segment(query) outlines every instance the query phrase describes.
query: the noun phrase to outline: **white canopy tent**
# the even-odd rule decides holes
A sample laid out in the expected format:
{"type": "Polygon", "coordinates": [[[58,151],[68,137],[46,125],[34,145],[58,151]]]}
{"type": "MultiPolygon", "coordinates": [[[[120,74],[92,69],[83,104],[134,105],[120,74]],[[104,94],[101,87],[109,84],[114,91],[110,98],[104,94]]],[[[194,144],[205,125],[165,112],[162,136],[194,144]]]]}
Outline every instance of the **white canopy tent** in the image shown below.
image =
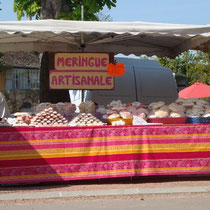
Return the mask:
{"type": "Polygon", "coordinates": [[[85,46],[83,50],[86,52],[112,52],[115,54],[122,53],[126,55],[132,54],[139,55],[145,54],[149,56],[156,55],[161,57],[164,56],[174,57],[185,50],[192,49],[199,49],[207,51],[210,51],[210,25],[189,25],[169,24],[157,23],[135,22],[104,22],[82,21],[47,20],[37,20],[35,21],[22,21],[0,22],[0,52],[17,51],[24,51],[29,52],[34,51],[41,52],[48,51],[77,52],[81,52],[81,37],[84,37],[84,42],[85,46]]]}

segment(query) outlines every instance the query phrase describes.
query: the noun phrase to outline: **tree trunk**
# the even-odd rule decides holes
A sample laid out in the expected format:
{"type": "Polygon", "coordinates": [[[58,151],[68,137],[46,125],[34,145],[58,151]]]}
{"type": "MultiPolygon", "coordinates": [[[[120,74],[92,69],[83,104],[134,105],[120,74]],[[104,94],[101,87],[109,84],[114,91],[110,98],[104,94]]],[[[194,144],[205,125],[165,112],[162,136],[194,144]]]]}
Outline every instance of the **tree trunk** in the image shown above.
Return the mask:
{"type": "Polygon", "coordinates": [[[64,12],[65,13],[70,13],[70,8],[67,2],[67,0],[41,0],[41,19],[56,19],[59,14],[64,12]]]}
{"type": "Polygon", "coordinates": [[[42,56],[41,66],[40,73],[40,102],[49,102],[53,103],[62,102],[69,102],[70,100],[69,95],[69,91],[67,90],[55,90],[49,89],[49,66],[49,61],[50,59],[52,63],[54,60],[53,58],[54,54],[50,54],[49,56],[48,52],[44,52],[42,56]]]}
{"type": "MultiPolygon", "coordinates": [[[[44,52],[41,60],[40,79],[40,102],[50,102],[54,103],[61,102],[69,102],[70,100],[69,95],[69,91],[67,90],[55,90],[49,89],[49,70],[48,66],[49,64],[48,59],[53,59],[49,57],[47,52],[44,52]]],[[[64,12],[69,14],[70,10],[67,0],[41,0],[41,19],[55,19],[59,13],[64,12]]]]}

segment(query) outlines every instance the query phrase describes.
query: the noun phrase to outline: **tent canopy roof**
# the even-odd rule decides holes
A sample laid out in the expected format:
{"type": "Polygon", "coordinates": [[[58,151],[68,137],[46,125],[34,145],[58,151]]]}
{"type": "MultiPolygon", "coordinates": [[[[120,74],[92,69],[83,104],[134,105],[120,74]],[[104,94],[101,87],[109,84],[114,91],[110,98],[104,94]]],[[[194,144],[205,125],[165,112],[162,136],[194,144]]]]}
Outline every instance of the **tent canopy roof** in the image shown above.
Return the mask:
{"type": "Polygon", "coordinates": [[[79,21],[49,20],[37,20],[33,21],[18,21],[0,22],[0,52],[15,51],[24,51],[28,52],[35,51],[39,52],[50,51],[75,52],[81,52],[81,37],[84,37],[85,52],[113,52],[114,54],[121,53],[126,55],[131,54],[140,55],[145,54],[149,56],[156,55],[161,57],[164,56],[174,57],[185,50],[192,49],[199,49],[208,51],[210,44],[210,25],[191,25],[169,24],[158,23],[136,22],[113,22],[79,21]]]}

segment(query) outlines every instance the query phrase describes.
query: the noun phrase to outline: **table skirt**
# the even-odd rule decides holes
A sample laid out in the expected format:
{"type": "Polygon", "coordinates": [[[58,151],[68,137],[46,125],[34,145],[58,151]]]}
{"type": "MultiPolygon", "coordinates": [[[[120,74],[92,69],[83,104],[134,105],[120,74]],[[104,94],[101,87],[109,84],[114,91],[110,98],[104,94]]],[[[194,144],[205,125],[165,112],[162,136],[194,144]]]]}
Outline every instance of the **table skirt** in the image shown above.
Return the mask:
{"type": "Polygon", "coordinates": [[[44,127],[40,128],[32,127],[0,127],[0,184],[27,183],[57,181],[107,178],[159,175],[201,174],[205,174],[210,173],[210,124],[184,124],[182,125],[160,125],[138,126],[112,126],[90,127],[44,127]]]}

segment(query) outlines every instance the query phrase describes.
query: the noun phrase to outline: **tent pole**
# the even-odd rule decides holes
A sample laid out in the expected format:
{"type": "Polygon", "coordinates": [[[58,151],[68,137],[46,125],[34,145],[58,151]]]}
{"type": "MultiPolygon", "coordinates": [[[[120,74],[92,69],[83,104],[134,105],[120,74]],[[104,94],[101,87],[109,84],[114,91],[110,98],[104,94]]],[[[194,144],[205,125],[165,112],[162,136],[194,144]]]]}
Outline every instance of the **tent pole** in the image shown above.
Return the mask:
{"type": "MultiPolygon", "coordinates": [[[[84,33],[81,33],[81,51],[84,52],[84,46],[83,48],[84,44],[84,33]]],[[[84,21],[84,5],[81,5],[81,20],[84,21]]],[[[84,101],[84,90],[82,90],[81,93],[81,99],[83,103],[84,101]]]]}

